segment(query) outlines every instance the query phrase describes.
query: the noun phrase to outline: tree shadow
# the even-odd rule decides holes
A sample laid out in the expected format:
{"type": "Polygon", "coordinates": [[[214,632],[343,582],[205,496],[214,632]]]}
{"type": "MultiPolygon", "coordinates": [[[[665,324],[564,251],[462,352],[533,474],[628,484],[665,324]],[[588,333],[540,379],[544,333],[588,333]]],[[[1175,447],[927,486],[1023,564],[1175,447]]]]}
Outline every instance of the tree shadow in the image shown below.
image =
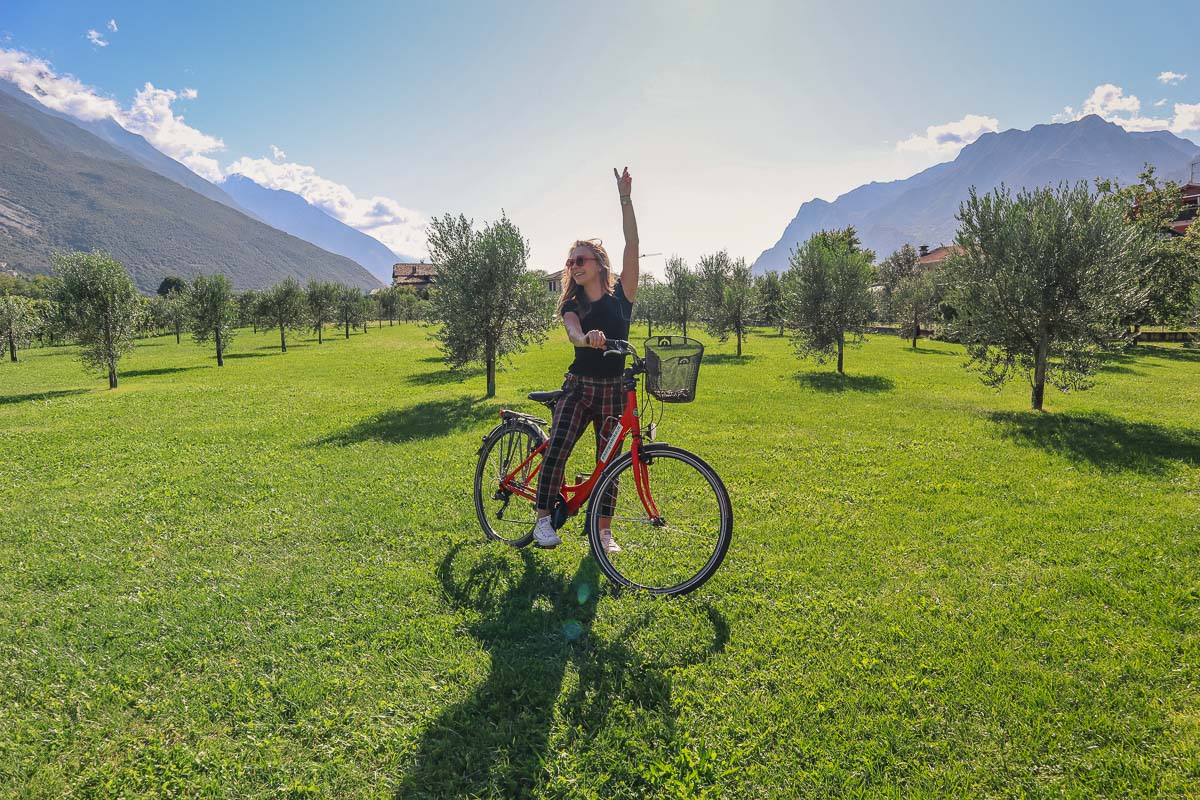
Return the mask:
{"type": "Polygon", "coordinates": [[[424,402],[408,408],[387,410],[359,422],[347,429],[318,440],[315,445],[328,444],[346,446],[371,440],[395,443],[445,436],[455,431],[469,428],[485,420],[493,419],[498,421],[499,406],[476,399],[464,398],[424,402]]]}
{"type": "Polygon", "coordinates": [[[254,352],[252,353],[240,353],[224,354],[223,358],[227,360],[230,359],[238,359],[255,358],[270,357],[269,353],[254,352]]]}
{"type": "Polygon", "coordinates": [[[749,363],[757,357],[753,354],[745,354],[741,356],[723,353],[721,354],[705,354],[701,361],[702,365],[741,364],[749,363]]]}
{"type": "Polygon", "coordinates": [[[47,400],[60,397],[89,393],[92,390],[86,389],[72,389],[70,390],[56,390],[52,391],[38,392],[16,395],[0,395],[0,405],[7,405],[20,403],[30,401],[47,400]]]}
{"type": "MultiPolygon", "coordinates": [[[[609,711],[623,698],[635,703],[643,726],[653,729],[660,747],[674,739],[675,714],[671,701],[670,669],[682,664],[664,664],[647,657],[635,642],[638,632],[651,628],[653,607],[676,606],[713,626],[712,641],[694,642],[683,659],[696,663],[722,650],[730,636],[724,618],[713,608],[657,601],[620,630],[601,634],[596,623],[600,575],[595,561],[585,554],[572,578],[560,576],[528,549],[517,552],[491,544],[470,547],[460,542],[445,557],[437,570],[444,594],[451,607],[470,619],[465,628],[489,654],[490,672],[472,696],[448,708],[424,730],[396,798],[527,797],[535,794],[544,778],[551,729],[557,715],[569,741],[563,745],[576,751],[586,749],[605,728],[609,711]],[[568,665],[575,666],[579,679],[565,697],[561,697],[568,665]]],[[[637,763],[609,765],[609,780],[641,789],[639,796],[650,795],[637,763]]],[[[680,625],[691,638],[699,625],[680,625]]]]}
{"type": "Polygon", "coordinates": [[[476,368],[467,370],[454,370],[446,369],[417,374],[409,376],[408,382],[415,385],[431,386],[460,383],[470,379],[482,377],[486,374],[485,370],[476,368]]]}
{"type": "Polygon", "coordinates": [[[906,352],[923,355],[929,355],[952,356],[965,357],[965,353],[929,348],[919,346],[915,348],[910,347],[906,348],[906,352]]]}
{"type": "Polygon", "coordinates": [[[1158,358],[1169,360],[1191,362],[1200,362],[1200,348],[1185,348],[1181,346],[1166,346],[1158,344],[1147,344],[1143,343],[1129,348],[1126,352],[1133,356],[1158,358]]]}
{"type": "Polygon", "coordinates": [[[1177,463],[1200,466],[1200,432],[1186,429],[1169,428],[1149,423],[1130,422],[1107,414],[1051,414],[1030,411],[1026,412],[991,412],[986,416],[998,425],[1001,436],[1023,446],[1037,447],[1064,457],[1073,462],[1090,464],[1104,471],[1130,471],[1146,473],[1160,473],[1168,471],[1177,463]]]}
{"type": "Polygon", "coordinates": [[[149,369],[133,370],[119,370],[118,374],[120,378],[133,377],[143,377],[172,374],[200,369],[205,367],[197,365],[198,366],[180,367],[166,367],[149,369]]]}
{"type": "Polygon", "coordinates": [[[894,388],[894,382],[890,379],[882,376],[868,375],[853,375],[841,374],[836,372],[810,372],[798,373],[795,379],[802,387],[815,391],[830,393],[839,393],[850,391],[871,393],[887,391],[894,388]]]}

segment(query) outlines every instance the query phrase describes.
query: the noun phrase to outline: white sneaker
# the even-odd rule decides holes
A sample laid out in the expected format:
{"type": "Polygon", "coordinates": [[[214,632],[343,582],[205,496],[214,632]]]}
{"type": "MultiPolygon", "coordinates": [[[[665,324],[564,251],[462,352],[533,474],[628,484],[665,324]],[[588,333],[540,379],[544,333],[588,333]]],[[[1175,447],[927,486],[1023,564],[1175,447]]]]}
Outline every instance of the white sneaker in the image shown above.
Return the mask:
{"type": "Polygon", "coordinates": [[[536,547],[546,549],[551,549],[562,543],[553,527],[550,516],[538,518],[539,519],[533,530],[533,542],[536,547]]]}
{"type": "Polygon", "coordinates": [[[609,554],[617,553],[623,551],[619,544],[615,542],[611,529],[601,529],[599,536],[602,549],[609,554]]]}

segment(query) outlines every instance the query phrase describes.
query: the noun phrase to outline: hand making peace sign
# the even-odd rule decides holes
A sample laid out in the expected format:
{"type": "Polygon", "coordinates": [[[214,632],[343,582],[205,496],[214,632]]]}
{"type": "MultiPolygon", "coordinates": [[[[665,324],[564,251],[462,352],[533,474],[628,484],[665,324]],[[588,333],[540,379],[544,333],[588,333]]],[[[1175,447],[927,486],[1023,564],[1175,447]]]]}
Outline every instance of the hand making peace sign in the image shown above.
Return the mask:
{"type": "Polygon", "coordinates": [[[619,174],[614,167],[614,175],[616,178],[620,196],[630,196],[631,192],[632,179],[629,173],[628,167],[625,167],[623,174],[619,174]]]}

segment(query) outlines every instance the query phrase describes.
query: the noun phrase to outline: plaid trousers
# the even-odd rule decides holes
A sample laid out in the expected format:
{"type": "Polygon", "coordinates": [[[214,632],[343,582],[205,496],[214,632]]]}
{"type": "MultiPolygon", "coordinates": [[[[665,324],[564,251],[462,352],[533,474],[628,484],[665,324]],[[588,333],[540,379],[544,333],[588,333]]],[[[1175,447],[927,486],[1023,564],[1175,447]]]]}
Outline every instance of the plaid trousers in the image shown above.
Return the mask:
{"type": "MultiPolygon", "coordinates": [[[[563,386],[565,393],[555,407],[549,442],[543,456],[543,464],[539,476],[537,495],[537,508],[551,509],[562,487],[567,459],[589,423],[593,425],[595,431],[597,460],[624,409],[625,399],[621,377],[596,377],[578,376],[568,373],[563,386]]],[[[616,490],[615,485],[602,500],[602,515],[611,517],[615,510],[616,490]]]]}

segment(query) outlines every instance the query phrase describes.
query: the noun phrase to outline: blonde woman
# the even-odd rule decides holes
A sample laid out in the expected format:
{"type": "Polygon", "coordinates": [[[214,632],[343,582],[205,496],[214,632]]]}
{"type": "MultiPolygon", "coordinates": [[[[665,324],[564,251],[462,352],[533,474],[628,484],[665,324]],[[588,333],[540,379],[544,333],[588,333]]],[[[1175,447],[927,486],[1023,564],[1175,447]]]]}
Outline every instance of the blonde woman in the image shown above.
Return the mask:
{"type": "MultiPolygon", "coordinates": [[[[589,423],[594,427],[598,456],[612,428],[612,422],[623,413],[625,398],[621,383],[625,357],[603,356],[608,339],[628,339],[632,305],[639,281],[639,240],[631,196],[632,180],[627,167],[619,175],[614,167],[621,208],[625,243],[620,276],[615,279],[607,251],[598,239],[578,240],[571,246],[563,274],[563,292],[557,309],[576,354],[569,368],[562,388],[566,391],[555,408],[549,443],[543,457],[537,492],[538,519],[533,534],[535,546],[551,549],[561,543],[551,522],[551,510],[562,485],[567,458],[589,423]]],[[[604,497],[599,534],[602,547],[610,554],[621,550],[611,533],[611,517],[615,502],[615,491],[604,497]]]]}

